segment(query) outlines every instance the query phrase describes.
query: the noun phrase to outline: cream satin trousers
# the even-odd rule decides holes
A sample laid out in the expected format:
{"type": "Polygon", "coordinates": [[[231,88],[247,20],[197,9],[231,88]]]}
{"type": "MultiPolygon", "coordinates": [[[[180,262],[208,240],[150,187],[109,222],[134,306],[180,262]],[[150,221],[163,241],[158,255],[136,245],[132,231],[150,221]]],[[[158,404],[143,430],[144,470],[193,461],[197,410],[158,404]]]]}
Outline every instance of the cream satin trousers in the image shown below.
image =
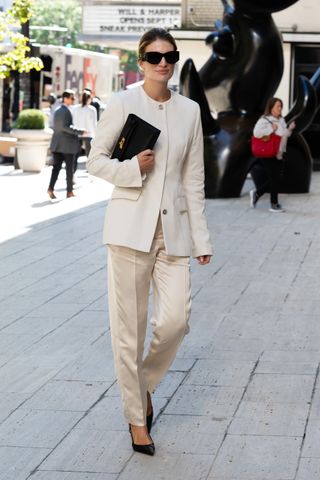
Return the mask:
{"type": "Polygon", "coordinates": [[[128,423],[140,426],[146,425],[147,391],[152,392],[166,373],[175,357],[178,348],[188,329],[188,322],[191,306],[190,267],[189,257],[177,257],[166,255],[162,229],[159,220],[150,252],[146,253],[124,247],[108,245],[108,283],[109,313],[112,345],[118,382],[122,397],[125,417],[128,423]],[[149,292],[152,284],[154,309],[151,323],[153,327],[153,335],[147,354],[143,359],[147,322],[149,292]]]}

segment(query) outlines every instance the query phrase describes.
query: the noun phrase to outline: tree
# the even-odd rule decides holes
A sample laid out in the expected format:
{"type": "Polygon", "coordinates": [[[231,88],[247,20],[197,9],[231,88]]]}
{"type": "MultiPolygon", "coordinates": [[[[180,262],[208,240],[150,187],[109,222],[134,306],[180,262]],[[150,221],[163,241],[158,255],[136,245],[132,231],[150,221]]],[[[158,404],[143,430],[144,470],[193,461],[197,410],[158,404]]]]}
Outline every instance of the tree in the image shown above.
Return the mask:
{"type": "Polygon", "coordinates": [[[34,0],[33,15],[31,26],[37,27],[35,26],[50,27],[47,29],[32,29],[32,35],[33,39],[36,43],[57,45],[68,44],[74,47],[78,46],[77,37],[81,29],[81,6],[79,0],[56,0],[52,2],[48,2],[48,0],[34,0]],[[54,28],[56,27],[62,27],[67,28],[67,32],[57,32],[54,28]],[[51,26],[53,29],[49,30],[51,26]]]}
{"type": "Polygon", "coordinates": [[[10,50],[4,53],[1,52],[1,45],[0,48],[0,80],[10,76],[12,71],[21,73],[24,72],[28,73],[33,69],[40,70],[44,67],[40,58],[29,56],[30,49],[29,44],[29,38],[20,32],[23,25],[27,24],[31,17],[32,0],[14,0],[11,8],[5,12],[0,12],[0,42],[8,42],[10,50]]]}

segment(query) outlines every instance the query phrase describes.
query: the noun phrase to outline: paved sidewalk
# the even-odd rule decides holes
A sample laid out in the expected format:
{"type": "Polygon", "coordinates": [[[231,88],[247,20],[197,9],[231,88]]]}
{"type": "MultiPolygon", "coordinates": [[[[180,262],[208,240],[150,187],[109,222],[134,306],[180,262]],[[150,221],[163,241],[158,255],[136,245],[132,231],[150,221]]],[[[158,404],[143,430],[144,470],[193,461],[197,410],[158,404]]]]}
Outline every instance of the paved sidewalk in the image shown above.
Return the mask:
{"type": "Polygon", "coordinates": [[[45,195],[51,168],[40,174],[26,174],[0,164],[0,330],[0,480],[320,480],[320,390],[318,377],[320,357],[320,241],[320,173],[314,174],[311,193],[307,195],[281,195],[287,213],[277,214],[268,212],[268,198],[261,199],[256,210],[250,209],[248,192],[238,199],[213,200],[207,201],[207,212],[216,252],[215,260],[206,268],[193,263],[193,306],[190,334],[185,338],[175,362],[154,396],[157,417],[153,432],[157,452],[153,458],[133,453],[127,426],[122,418],[120,401],[113,369],[106,301],[105,249],[101,244],[102,228],[106,199],[110,194],[108,183],[88,178],[84,169],[78,172],[77,198],[65,199],[65,180],[58,181],[58,201],[50,202],[45,195]]]}

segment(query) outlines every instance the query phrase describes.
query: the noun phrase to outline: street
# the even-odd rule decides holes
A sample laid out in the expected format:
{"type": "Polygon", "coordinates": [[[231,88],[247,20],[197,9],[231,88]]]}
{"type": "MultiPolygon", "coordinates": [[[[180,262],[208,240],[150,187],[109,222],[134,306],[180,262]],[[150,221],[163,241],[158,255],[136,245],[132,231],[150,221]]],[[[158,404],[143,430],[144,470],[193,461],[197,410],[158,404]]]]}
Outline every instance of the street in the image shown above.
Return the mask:
{"type": "Polygon", "coordinates": [[[314,172],[310,194],[280,195],[286,214],[268,212],[269,200],[265,195],[254,210],[249,207],[248,183],[241,198],[207,200],[207,217],[216,255],[209,266],[199,266],[192,260],[193,304],[189,334],[185,337],[174,363],[154,395],[156,421],[151,433],[157,450],[153,458],[133,452],[127,426],[122,416],[121,404],[114,373],[107,313],[106,251],[102,243],[102,229],[106,202],[111,192],[110,184],[88,176],[83,163],[77,173],[76,197],[66,200],[64,170],[57,183],[57,201],[51,202],[46,194],[51,168],[47,166],[41,174],[26,174],[8,165],[0,165],[0,279],[0,480],[320,480],[320,391],[318,378],[320,357],[320,221],[320,172],[314,172]]]}

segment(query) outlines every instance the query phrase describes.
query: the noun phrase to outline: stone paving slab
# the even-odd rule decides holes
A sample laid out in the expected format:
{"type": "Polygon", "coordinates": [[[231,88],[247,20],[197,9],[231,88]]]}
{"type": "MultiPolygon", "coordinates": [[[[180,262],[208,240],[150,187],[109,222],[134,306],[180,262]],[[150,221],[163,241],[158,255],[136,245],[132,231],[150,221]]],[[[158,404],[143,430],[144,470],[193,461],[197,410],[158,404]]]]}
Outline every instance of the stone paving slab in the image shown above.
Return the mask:
{"type": "Polygon", "coordinates": [[[308,417],[309,409],[309,405],[307,402],[303,404],[293,404],[269,402],[253,402],[243,400],[238,410],[231,423],[229,430],[229,435],[246,435],[269,436],[298,437],[303,437],[305,430],[306,421],[308,417]]]}
{"type": "MultiPolygon", "coordinates": [[[[107,313],[107,299],[105,291],[98,297],[98,298],[87,307],[84,310],[84,311],[88,309],[89,310],[103,312],[107,313]]],[[[105,315],[107,321],[107,315],[105,315]]]]}
{"type": "Polygon", "coordinates": [[[67,334],[68,330],[70,334],[76,329],[81,333],[86,333],[89,331],[97,331],[98,335],[103,335],[109,330],[108,319],[107,315],[101,315],[101,311],[92,310],[88,308],[85,310],[83,310],[76,314],[69,320],[64,324],[64,330],[67,334]]]}
{"type": "Polygon", "coordinates": [[[53,332],[49,336],[45,336],[25,350],[25,353],[29,355],[44,355],[57,354],[61,355],[66,354],[79,354],[84,347],[96,340],[100,335],[95,331],[83,334],[79,332],[75,331],[73,336],[67,336],[65,331],[62,328],[53,332]]]}
{"type": "Polygon", "coordinates": [[[221,445],[230,419],[226,418],[217,418],[208,416],[178,415],[171,414],[169,415],[165,413],[161,415],[154,428],[154,435],[157,439],[157,443],[161,446],[161,451],[165,451],[169,454],[174,453],[182,454],[209,455],[215,456],[221,445]]]}
{"type": "Polygon", "coordinates": [[[319,353],[316,351],[284,351],[268,350],[263,352],[255,372],[258,374],[282,374],[311,375],[316,376],[319,360],[319,353]]]}
{"type": "Polygon", "coordinates": [[[170,368],[170,371],[177,371],[186,372],[188,371],[194,366],[195,360],[191,358],[190,359],[186,358],[182,358],[179,356],[177,356],[173,362],[170,368]]]}
{"type": "Polygon", "coordinates": [[[260,360],[260,363],[266,362],[270,362],[272,361],[281,363],[281,362],[285,365],[289,364],[292,362],[299,364],[311,363],[317,365],[318,365],[319,361],[319,352],[315,350],[313,351],[283,351],[271,350],[267,350],[262,353],[260,360]]]}
{"type": "Polygon", "coordinates": [[[39,472],[38,470],[32,477],[33,480],[116,480],[118,475],[109,474],[91,473],[69,472],[43,472],[45,471],[39,472]]]}
{"type": "Polygon", "coordinates": [[[165,413],[169,414],[192,415],[208,415],[219,418],[223,417],[231,417],[234,413],[243,395],[244,389],[239,387],[208,386],[182,385],[179,389],[173,396],[169,404],[165,409],[165,413]]]}
{"type": "MultiPolygon", "coordinates": [[[[133,453],[127,427],[122,415],[120,394],[115,379],[108,320],[106,289],[106,249],[101,244],[105,205],[111,189],[108,184],[88,176],[83,169],[78,172],[76,198],[69,200],[64,199],[65,180],[60,178],[57,185],[59,200],[51,203],[45,195],[51,168],[47,168],[39,175],[28,175],[0,164],[0,207],[1,211],[0,256],[0,480],[173,480],[319,480],[320,387],[319,382],[320,347],[320,279],[320,227],[319,220],[320,174],[314,172],[310,195],[282,195],[287,212],[278,216],[268,212],[268,198],[262,198],[255,210],[249,208],[249,180],[240,199],[207,200],[208,223],[214,239],[216,255],[210,266],[202,267],[192,260],[193,302],[190,329],[167,376],[162,381],[154,395],[155,422],[153,428],[157,454],[152,458],[133,453]],[[16,197],[17,187],[23,195],[16,197]]],[[[152,334],[149,325],[147,339],[152,334]]]]}
{"type": "Polygon", "coordinates": [[[212,461],[212,455],[206,455],[176,454],[164,452],[157,451],[156,457],[144,459],[141,455],[135,454],[133,458],[119,476],[119,480],[161,480],[165,479],[186,480],[202,479],[207,477],[212,461]]]}
{"type": "Polygon", "coordinates": [[[41,448],[54,448],[58,443],[77,423],[83,415],[81,412],[41,410],[27,410],[22,407],[14,412],[0,425],[0,446],[30,447],[41,448]]]}
{"type": "Polygon", "coordinates": [[[97,340],[81,349],[80,353],[74,357],[74,359],[62,368],[54,379],[61,380],[86,381],[106,381],[111,382],[115,380],[114,364],[111,349],[111,345],[110,334],[101,336],[97,340]]]}
{"type": "Polygon", "coordinates": [[[0,480],[22,480],[29,477],[30,472],[33,471],[50,452],[50,449],[40,448],[23,448],[14,446],[10,447],[4,446],[0,446],[0,480]]]}
{"type": "Polygon", "coordinates": [[[14,393],[19,393],[24,394],[33,393],[54,377],[54,376],[61,368],[61,358],[60,360],[55,357],[54,361],[60,365],[45,365],[41,364],[41,356],[34,358],[34,362],[26,362],[26,358],[22,356],[8,362],[4,367],[0,369],[0,391],[5,392],[9,394],[14,393]]]}
{"type": "Polygon", "coordinates": [[[299,469],[297,473],[296,480],[318,480],[320,477],[320,458],[302,458],[300,464],[299,469]]]}
{"type": "Polygon", "coordinates": [[[318,376],[317,379],[314,392],[313,393],[312,403],[310,411],[310,419],[316,418],[320,418],[320,380],[318,376]]]}
{"type": "Polygon", "coordinates": [[[297,437],[263,436],[228,435],[220,450],[209,475],[208,480],[284,480],[293,480],[295,476],[296,470],[297,458],[301,447],[302,439],[297,437]]]}
{"type": "Polygon", "coordinates": [[[307,457],[320,458],[320,437],[319,433],[320,429],[320,417],[312,417],[308,423],[306,431],[305,439],[302,452],[302,457],[307,457]]]}
{"type": "Polygon", "coordinates": [[[11,323],[3,329],[3,334],[16,335],[31,335],[35,342],[41,338],[45,335],[53,331],[60,326],[66,321],[63,317],[56,317],[54,316],[47,318],[47,322],[43,322],[43,318],[35,316],[27,315],[11,323]]]}
{"type": "Polygon", "coordinates": [[[183,382],[186,377],[186,372],[169,371],[166,376],[162,379],[157,388],[155,395],[158,397],[162,397],[169,398],[173,396],[183,382]]]}
{"type": "Polygon", "coordinates": [[[39,470],[64,470],[76,472],[109,473],[120,473],[133,454],[128,431],[121,431],[89,430],[85,428],[76,428],[71,432],[44,462],[40,465],[39,470]]]}
{"type": "Polygon", "coordinates": [[[299,313],[309,315],[320,315],[320,300],[317,300],[318,296],[317,295],[316,299],[308,300],[308,302],[296,300],[287,299],[285,303],[281,306],[281,313],[286,314],[295,314],[299,313]]]}
{"type": "Polygon", "coordinates": [[[270,330],[276,327],[279,317],[272,312],[267,311],[262,311],[258,317],[255,317],[250,315],[238,313],[230,313],[224,316],[216,332],[217,336],[230,337],[245,337],[247,338],[256,335],[256,329],[262,337],[270,336],[270,330]]]}
{"type": "Polygon", "coordinates": [[[66,411],[81,412],[85,412],[90,409],[93,404],[109,389],[113,382],[89,382],[54,380],[49,382],[29,399],[24,403],[24,408],[34,410],[53,410],[57,411],[61,410],[66,411]]]}
{"type": "Polygon", "coordinates": [[[120,396],[105,396],[100,402],[91,409],[87,415],[83,418],[79,424],[79,428],[83,430],[96,430],[111,431],[115,432],[119,430],[128,432],[128,426],[125,421],[122,414],[122,404],[120,396]]]}
{"type": "Polygon", "coordinates": [[[6,392],[4,393],[0,393],[0,423],[1,423],[14,411],[21,405],[25,403],[25,402],[30,396],[30,394],[10,393],[6,392]]]}
{"type": "Polygon", "coordinates": [[[17,355],[27,349],[28,347],[33,345],[37,339],[36,339],[34,335],[30,334],[7,334],[2,332],[0,339],[0,349],[3,355],[4,354],[17,355]]]}
{"type": "Polygon", "coordinates": [[[255,362],[241,362],[237,360],[223,361],[199,359],[189,374],[184,383],[186,385],[209,385],[213,386],[215,385],[224,386],[243,387],[248,384],[249,378],[255,367],[255,362]]]}
{"type": "Polygon", "coordinates": [[[32,311],[32,317],[40,317],[43,321],[47,321],[51,318],[55,318],[62,319],[66,320],[71,318],[78,313],[84,310],[83,306],[80,306],[76,304],[62,304],[54,305],[54,309],[50,301],[46,303],[41,303],[36,306],[32,311]]]}
{"type": "Polygon", "coordinates": [[[314,378],[309,375],[301,375],[255,374],[250,383],[244,397],[244,401],[258,402],[262,402],[266,404],[270,403],[299,404],[306,404],[311,401],[312,393],[314,386],[314,378]]]}

